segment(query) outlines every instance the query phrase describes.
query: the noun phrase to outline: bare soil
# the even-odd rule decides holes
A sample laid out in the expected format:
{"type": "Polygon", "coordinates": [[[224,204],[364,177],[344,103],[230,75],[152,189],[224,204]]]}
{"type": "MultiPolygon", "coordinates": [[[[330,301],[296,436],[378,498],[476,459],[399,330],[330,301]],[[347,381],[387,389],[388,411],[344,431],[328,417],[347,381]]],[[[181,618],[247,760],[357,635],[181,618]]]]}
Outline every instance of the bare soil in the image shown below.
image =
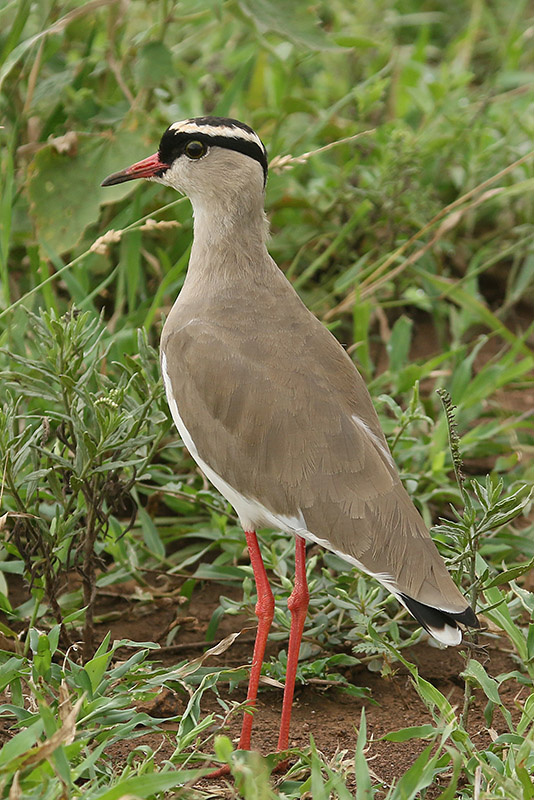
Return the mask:
{"type": "MultiPolygon", "coordinates": [[[[371,745],[366,755],[376,776],[388,783],[403,775],[428,743],[420,740],[397,743],[381,740],[382,736],[392,731],[433,721],[413,686],[409,673],[402,664],[394,664],[392,676],[386,678],[362,665],[346,670],[346,677],[356,685],[369,688],[372,701],[355,698],[334,688],[324,689],[311,685],[296,687],[289,745],[306,748],[312,734],[318,748],[326,758],[332,758],[339,750],[347,750],[349,759],[354,755],[361,712],[364,705],[371,745]]],[[[428,643],[422,643],[406,651],[406,658],[416,664],[422,677],[437,687],[457,709],[462,709],[464,686],[461,675],[466,647],[439,649],[428,643]]],[[[123,611],[118,618],[99,630],[103,635],[110,627],[113,638],[128,637],[134,640],[158,639],[158,633],[164,634],[176,620],[176,604],[155,608],[148,606],[135,612],[127,598],[100,598],[100,613],[123,611]]],[[[162,658],[167,664],[199,656],[209,620],[218,603],[220,586],[206,584],[193,595],[191,603],[178,614],[183,626],[177,639],[177,646],[163,649],[162,658]]],[[[276,750],[282,698],[282,689],[261,688],[254,724],[252,745],[265,754],[276,750]]],[[[208,665],[234,667],[251,663],[254,630],[244,633],[222,656],[212,658],[208,665]]],[[[504,639],[479,655],[489,675],[495,676],[517,668],[511,652],[506,650],[504,639]]],[[[488,699],[478,691],[470,713],[468,731],[481,748],[488,745],[490,736],[483,714],[488,699]]],[[[112,755],[119,760],[125,759],[130,749],[140,743],[148,744],[155,749],[160,747],[158,758],[163,759],[172,753],[172,745],[160,736],[147,735],[130,743],[122,742],[114,745],[112,755]]],[[[161,716],[176,714],[183,710],[183,699],[165,689],[151,707],[152,713],[161,716]]],[[[217,641],[232,632],[255,625],[255,620],[234,616],[223,618],[217,634],[217,641]]],[[[527,690],[509,680],[502,688],[500,695],[514,714],[515,702],[527,690]]],[[[238,742],[241,724],[241,715],[234,715],[224,729],[216,729],[238,742]]],[[[244,683],[230,695],[226,686],[219,687],[221,697],[240,702],[245,701],[246,689],[244,683]]],[[[207,692],[203,701],[204,712],[222,712],[215,697],[207,692]]],[[[497,733],[505,732],[504,722],[496,712],[492,726],[497,733]]],[[[268,656],[287,646],[287,642],[269,643],[268,656]]],[[[225,587],[224,594],[238,598],[240,590],[225,587]]]]}
{"type": "MultiPolygon", "coordinates": [[[[318,748],[328,760],[340,751],[348,751],[348,759],[354,755],[361,712],[364,705],[371,744],[366,756],[375,775],[388,784],[405,773],[427,744],[420,740],[397,743],[381,740],[384,734],[402,728],[431,722],[432,718],[413,687],[409,673],[402,664],[393,664],[393,674],[386,678],[364,666],[348,668],[345,675],[353,684],[368,688],[371,700],[354,698],[334,688],[325,689],[311,684],[296,688],[289,745],[306,748],[312,734],[318,748]]],[[[208,624],[219,601],[220,586],[208,582],[199,587],[187,606],[176,602],[179,579],[154,574],[148,577],[155,590],[155,599],[150,602],[136,600],[137,588],[133,581],[102,591],[97,598],[97,637],[100,641],[111,630],[112,639],[128,638],[136,642],[151,641],[164,643],[168,630],[176,624],[181,626],[174,645],[153,653],[167,665],[195,658],[206,649],[205,637],[208,624]]],[[[463,682],[460,675],[464,666],[465,647],[438,649],[427,643],[422,643],[406,651],[406,658],[418,666],[421,676],[433,684],[460,710],[463,703],[463,682]]],[[[265,754],[276,750],[283,690],[261,687],[254,724],[252,745],[265,754]]],[[[237,616],[222,617],[217,634],[217,641],[236,631],[247,629],[225,653],[206,662],[211,666],[235,667],[250,664],[252,652],[255,620],[237,616]]],[[[132,749],[144,744],[158,751],[157,760],[162,761],[173,753],[172,737],[151,733],[112,745],[107,752],[118,763],[125,761],[132,749]]],[[[495,676],[518,667],[503,640],[490,647],[479,656],[489,674],[495,676]]],[[[487,699],[478,691],[470,713],[468,732],[481,747],[487,746],[490,735],[483,715],[487,699]]],[[[184,697],[164,688],[161,693],[144,709],[158,717],[173,716],[184,711],[184,697]]],[[[514,715],[525,688],[509,680],[502,687],[501,696],[514,715]]],[[[224,729],[217,725],[213,732],[224,733],[237,742],[240,733],[241,715],[233,715],[224,729]]],[[[226,685],[218,687],[222,698],[243,702],[247,693],[244,682],[230,695],[226,685]]],[[[26,592],[20,580],[13,576],[10,597],[15,604],[24,601],[26,592]]],[[[205,693],[202,710],[221,714],[221,708],[213,694],[205,693]]],[[[0,742],[11,736],[9,720],[0,720],[0,742]]],[[[498,734],[506,730],[503,721],[496,712],[492,726],[498,734]]],[[[267,658],[288,644],[269,642],[267,658]]],[[[237,599],[241,589],[225,585],[224,593],[237,599]]],[[[426,796],[431,799],[440,793],[437,785],[426,796]]]]}

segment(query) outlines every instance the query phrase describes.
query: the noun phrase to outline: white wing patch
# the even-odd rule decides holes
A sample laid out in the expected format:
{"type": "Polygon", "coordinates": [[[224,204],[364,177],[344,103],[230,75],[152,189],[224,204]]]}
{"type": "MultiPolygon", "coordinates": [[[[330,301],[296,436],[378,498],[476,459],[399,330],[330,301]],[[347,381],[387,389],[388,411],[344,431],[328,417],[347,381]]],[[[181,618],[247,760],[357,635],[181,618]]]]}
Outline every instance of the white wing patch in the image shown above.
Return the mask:
{"type": "Polygon", "coordinates": [[[372,441],[376,448],[386,459],[389,464],[396,469],[396,466],[387,445],[386,447],[383,442],[372,430],[367,424],[366,422],[356,415],[352,415],[352,420],[364,433],[372,441]]]}

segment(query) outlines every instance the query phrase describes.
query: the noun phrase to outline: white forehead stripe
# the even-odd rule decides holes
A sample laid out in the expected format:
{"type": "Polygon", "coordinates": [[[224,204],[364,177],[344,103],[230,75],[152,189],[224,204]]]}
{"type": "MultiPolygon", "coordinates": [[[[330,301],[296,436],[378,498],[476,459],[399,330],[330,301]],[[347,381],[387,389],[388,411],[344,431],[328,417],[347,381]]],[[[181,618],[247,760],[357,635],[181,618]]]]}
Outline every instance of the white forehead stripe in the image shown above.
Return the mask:
{"type": "Polygon", "coordinates": [[[222,125],[196,124],[198,123],[188,120],[176,122],[170,125],[170,129],[183,133],[197,134],[203,134],[209,136],[218,136],[241,139],[253,142],[259,146],[264,151],[264,147],[259,137],[253,131],[249,131],[238,126],[222,125]]]}

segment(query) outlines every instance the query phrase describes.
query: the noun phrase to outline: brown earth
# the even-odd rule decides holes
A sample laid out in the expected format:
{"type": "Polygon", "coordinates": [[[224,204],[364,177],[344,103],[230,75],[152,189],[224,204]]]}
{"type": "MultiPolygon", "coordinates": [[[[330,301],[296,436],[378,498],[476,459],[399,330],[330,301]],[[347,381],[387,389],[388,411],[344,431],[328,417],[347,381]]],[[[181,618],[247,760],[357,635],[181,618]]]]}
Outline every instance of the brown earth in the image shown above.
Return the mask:
{"type": "MultiPolygon", "coordinates": [[[[324,689],[312,684],[297,687],[293,710],[290,745],[306,749],[312,734],[318,749],[329,760],[339,751],[348,751],[346,757],[353,760],[362,706],[365,706],[368,735],[372,743],[366,755],[372,772],[387,784],[405,773],[428,743],[419,739],[398,743],[380,740],[385,733],[403,728],[432,722],[432,718],[414,688],[408,671],[403,664],[393,664],[393,674],[386,678],[364,666],[351,667],[345,675],[355,685],[368,688],[372,701],[352,697],[334,688],[324,689]]],[[[420,675],[435,686],[461,711],[465,686],[460,676],[464,665],[465,647],[439,649],[426,642],[405,651],[406,658],[417,665],[420,675]]],[[[174,603],[159,608],[156,616],[154,607],[139,608],[137,615],[126,598],[109,597],[100,599],[100,613],[123,611],[118,618],[100,628],[102,634],[111,629],[113,638],[128,637],[137,641],[158,639],[158,632],[163,636],[176,619],[174,603]]],[[[182,628],[176,646],[164,649],[162,659],[168,664],[196,657],[202,652],[205,632],[213,611],[218,605],[220,586],[208,583],[195,593],[188,608],[181,609],[182,628]]],[[[254,723],[252,744],[264,754],[275,752],[281,711],[282,689],[261,689],[254,723]]],[[[207,665],[235,667],[251,663],[254,630],[247,630],[222,656],[211,658],[207,665]]],[[[503,640],[493,644],[478,656],[491,677],[518,668],[503,640]]],[[[489,744],[489,733],[483,714],[488,699],[481,692],[477,692],[470,713],[468,729],[474,741],[482,748],[489,744]]],[[[183,699],[165,689],[150,709],[157,716],[177,714],[183,709],[183,699]]],[[[228,616],[223,618],[217,633],[217,641],[244,627],[253,626],[255,621],[244,617],[228,616]]],[[[513,713],[518,699],[526,699],[526,689],[509,680],[501,689],[502,699],[513,713]]],[[[172,742],[162,741],[162,736],[147,735],[132,742],[132,747],[141,743],[148,744],[154,749],[160,747],[158,758],[163,760],[173,752],[172,742]]],[[[225,729],[217,727],[216,733],[225,733],[237,744],[241,725],[241,714],[233,715],[225,729]]],[[[230,695],[225,685],[219,687],[221,698],[241,702],[245,700],[246,688],[244,683],[230,695]]],[[[205,693],[202,705],[204,712],[222,713],[213,694],[205,693]]],[[[131,748],[128,742],[120,742],[109,752],[119,760],[125,759],[131,748]]],[[[507,727],[497,711],[492,722],[496,732],[503,733],[507,727]]],[[[273,655],[288,644],[283,642],[269,643],[269,654],[273,655]]],[[[224,594],[239,599],[241,590],[224,587],[224,594]]],[[[431,791],[426,795],[429,800],[434,796],[431,791]]]]}
{"type": "MultiPolygon", "coordinates": [[[[371,700],[352,697],[337,689],[311,684],[296,687],[290,741],[291,746],[307,748],[312,733],[318,750],[329,760],[341,751],[347,751],[346,759],[353,759],[362,707],[365,707],[370,746],[366,754],[372,773],[388,785],[405,772],[428,743],[416,739],[401,743],[380,740],[383,735],[400,728],[432,722],[432,718],[414,689],[407,669],[399,663],[392,665],[392,675],[386,678],[364,666],[351,667],[344,673],[351,683],[369,690],[371,700]]],[[[205,633],[212,614],[219,601],[220,586],[206,582],[195,592],[189,605],[181,606],[175,601],[180,579],[151,574],[150,583],[163,589],[162,595],[149,602],[136,600],[137,586],[133,581],[100,592],[97,602],[97,639],[101,639],[110,630],[113,639],[127,638],[138,642],[147,641],[164,642],[170,628],[178,622],[180,629],[174,645],[153,653],[167,665],[195,658],[206,649],[205,633]]],[[[463,682],[460,676],[464,665],[464,647],[438,649],[425,642],[405,651],[406,658],[417,665],[421,676],[433,684],[460,710],[463,703],[463,682]]],[[[282,689],[261,688],[254,724],[252,744],[264,754],[275,751],[281,710],[282,689]]],[[[225,653],[206,662],[208,666],[235,667],[250,664],[254,635],[254,621],[243,616],[222,617],[216,640],[245,628],[244,632],[225,653]]],[[[116,762],[124,762],[132,749],[144,744],[157,751],[157,762],[168,758],[173,752],[172,725],[165,724],[170,737],[151,733],[112,745],[107,752],[116,762]]],[[[514,669],[517,665],[502,641],[493,644],[479,656],[492,677],[514,669]]],[[[484,748],[489,742],[489,735],[483,714],[488,699],[478,691],[470,713],[468,729],[474,741],[484,748]]],[[[157,698],[143,709],[158,717],[179,715],[184,709],[184,698],[165,688],[157,698]]],[[[524,699],[526,689],[509,680],[502,687],[501,696],[513,714],[518,699],[524,699]]],[[[224,733],[237,743],[241,724],[241,714],[231,715],[227,726],[214,725],[214,733],[224,733]]],[[[226,685],[219,686],[220,697],[227,700],[243,702],[247,689],[244,683],[230,694],[226,685]]],[[[215,696],[208,691],[203,697],[202,708],[205,713],[214,712],[222,721],[222,712],[215,696]]],[[[11,602],[21,603],[26,593],[19,579],[13,579],[11,602]]],[[[505,731],[504,722],[496,711],[492,726],[499,734],[505,731]]],[[[9,721],[4,718],[1,722],[0,741],[9,738],[9,721]]],[[[225,585],[224,594],[239,600],[240,589],[225,585]]],[[[268,657],[287,645],[283,641],[269,644],[268,657]]],[[[436,785],[426,794],[429,800],[440,793],[436,785]]],[[[223,778],[220,782],[220,798],[227,795],[223,778]]]]}

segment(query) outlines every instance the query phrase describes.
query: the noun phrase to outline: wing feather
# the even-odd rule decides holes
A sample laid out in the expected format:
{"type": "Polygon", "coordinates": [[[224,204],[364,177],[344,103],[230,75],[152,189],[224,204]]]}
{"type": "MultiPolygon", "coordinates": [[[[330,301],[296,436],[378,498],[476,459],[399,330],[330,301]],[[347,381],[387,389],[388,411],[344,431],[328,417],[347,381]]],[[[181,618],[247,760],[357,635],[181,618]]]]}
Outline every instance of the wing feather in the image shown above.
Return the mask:
{"type": "Polygon", "coordinates": [[[319,540],[327,540],[332,549],[361,564],[368,573],[389,576],[391,588],[427,604],[443,607],[444,596],[449,611],[464,611],[466,603],[452,581],[424,523],[402,485],[363,380],[342,348],[311,313],[292,320],[292,336],[281,337],[276,331],[288,328],[271,308],[267,323],[258,321],[250,337],[250,320],[244,320],[242,330],[225,324],[224,313],[207,323],[193,317],[164,338],[168,375],[179,411],[202,460],[242,496],[257,501],[277,518],[303,518],[307,531],[319,540]]]}

